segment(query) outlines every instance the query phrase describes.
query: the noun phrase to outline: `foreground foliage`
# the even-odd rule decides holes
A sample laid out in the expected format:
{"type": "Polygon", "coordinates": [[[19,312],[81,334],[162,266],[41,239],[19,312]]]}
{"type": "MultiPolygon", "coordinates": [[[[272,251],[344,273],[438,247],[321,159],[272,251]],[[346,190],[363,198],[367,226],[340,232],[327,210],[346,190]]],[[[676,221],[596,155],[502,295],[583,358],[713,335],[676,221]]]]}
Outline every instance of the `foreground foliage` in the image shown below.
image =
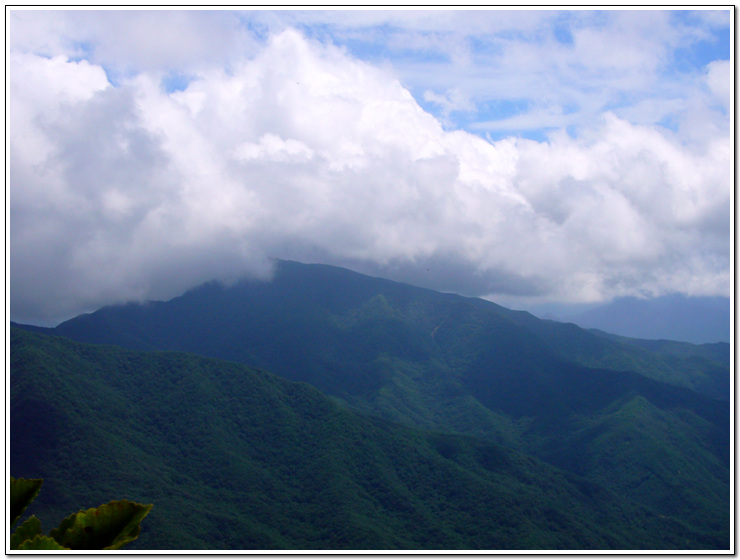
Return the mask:
{"type": "MultiPolygon", "coordinates": [[[[72,514],[63,520],[59,527],[52,530],[48,536],[42,533],[40,520],[33,514],[10,536],[9,549],[14,550],[117,550],[138,538],[141,530],[140,523],[149,512],[153,505],[142,505],[126,500],[119,500],[72,514]]],[[[12,528],[22,514],[39,493],[43,479],[18,479],[10,477],[10,527],[12,528]]]]}

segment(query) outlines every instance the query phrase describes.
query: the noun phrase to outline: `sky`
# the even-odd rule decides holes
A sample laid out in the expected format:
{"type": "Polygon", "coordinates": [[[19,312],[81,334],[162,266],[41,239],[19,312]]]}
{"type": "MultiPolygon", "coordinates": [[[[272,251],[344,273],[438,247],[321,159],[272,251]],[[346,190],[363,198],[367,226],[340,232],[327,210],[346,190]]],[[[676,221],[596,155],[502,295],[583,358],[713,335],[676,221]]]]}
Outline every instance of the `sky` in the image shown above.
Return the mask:
{"type": "Polygon", "coordinates": [[[11,320],[45,326],[113,303],[170,299],[203,282],[270,277],[274,258],[326,263],[430,288],[486,298],[517,308],[535,303],[596,303],[627,296],[730,296],[733,188],[733,80],[731,10],[498,10],[162,10],[6,9],[7,282],[11,320]]]}

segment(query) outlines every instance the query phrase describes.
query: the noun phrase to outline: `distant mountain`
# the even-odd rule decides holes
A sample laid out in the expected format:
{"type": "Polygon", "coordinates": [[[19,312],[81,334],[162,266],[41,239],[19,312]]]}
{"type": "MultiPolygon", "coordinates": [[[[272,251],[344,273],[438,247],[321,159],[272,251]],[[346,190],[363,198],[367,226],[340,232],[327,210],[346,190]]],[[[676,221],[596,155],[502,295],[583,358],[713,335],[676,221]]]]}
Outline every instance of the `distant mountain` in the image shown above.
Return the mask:
{"type": "MultiPolygon", "coordinates": [[[[156,550],[254,550],[277,549],[323,550],[586,549],[716,549],[727,547],[728,535],[724,529],[698,528],[676,517],[659,514],[582,477],[558,469],[506,447],[461,436],[421,431],[348,411],[306,384],[297,384],[245,366],[181,353],[135,352],[116,347],[87,345],[12,327],[10,334],[10,465],[13,476],[45,478],[43,490],[31,508],[48,531],[74,508],[95,506],[117,497],[155,504],[132,548],[156,550]]],[[[651,408],[651,404],[634,399],[630,407],[651,408]]]]}
{"type": "Polygon", "coordinates": [[[681,349],[645,346],[504,308],[487,301],[435,292],[366,276],[335,267],[281,262],[272,282],[244,282],[228,288],[211,282],[168,302],[109,307],[61,324],[52,332],[78,341],[120,345],[135,350],[182,351],[238,362],[269,371],[287,379],[309,383],[349,408],[419,429],[470,436],[525,453],[607,489],[704,534],[729,539],[729,455],[730,431],[729,384],[729,344],[720,345],[710,352],[703,346],[685,345],[681,349]]]}
{"type": "MultiPolygon", "coordinates": [[[[108,307],[64,322],[51,331],[80,341],[113,344],[141,350],[181,350],[245,363],[309,383],[338,396],[340,391],[356,392],[363,383],[377,384],[379,377],[367,369],[367,364],[383,353],[416,362],[435,356],[439,361],[447,358],[438,354],[446,344],[445,332],[471,324],[479,331],[483,323],[496,322],[501,330],[517,340],[513,347],[535,345],[535,353],[545,352],[590,367],[632,371],[665,382],[693,389],[712,397],[729,400],[729,343],[721,346],[728,359],[718,362],[707,357],[700,346],[680,358],[589,332],[574,325],[538,319],[527,312],[509,310],[488,301],[437,292],[364,275],[336,267],[279,261],[274,279],[270,282],[246,281],[226,289],[218,283],[207,283],[171,301],[108,307]],[[337,376],[332,364],[344,365],[346,360],[355,361],[351,376],[337,376]]],[[[489,339],[477,341],[490,345],[489,339]]]]}
{"type": "Polygon", "coordinates": [[[593,328],[615,334],[634,338],[651,339],[663,339],[701,344],[701,343],[730,342],[730,299],[721,297],[688,297],[680,293],[651,299],[641,299],[633,297],[618,298],[607,304],[568,317],[569,320],[585,328],[593,328]]]}

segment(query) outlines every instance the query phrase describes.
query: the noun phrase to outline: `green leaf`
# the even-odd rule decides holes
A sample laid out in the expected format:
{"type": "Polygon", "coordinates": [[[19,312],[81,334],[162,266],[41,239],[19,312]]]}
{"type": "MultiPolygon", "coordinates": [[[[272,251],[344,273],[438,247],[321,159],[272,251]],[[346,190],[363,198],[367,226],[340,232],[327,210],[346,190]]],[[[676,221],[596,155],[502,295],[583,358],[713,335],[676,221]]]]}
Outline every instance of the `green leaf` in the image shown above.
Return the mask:
{"type": "Polygon", "coordinates": [[[76,550],[109,549],[118,549],[137,538],[140,532],[140,523],[150,510],[152,505],[144,505],[125,500],[116,501],[73,514],[63,520],[59,527],[51,531],[50,535],[64,547],[76,550]]]}
{"type": "Polygon", "coordinates": [[[25,521],[13,534],[10,539],[10,549],[18,549],[24,541],[33,539],[36,536],[41,534],[41,524],[39,519],[34,515],[25,521]]]}
{"type": "Polygon", "coordinates": [[[33,500],[39,492],[43,479],[16,479],[10,476],[10,526],[12,527],[24,511],[33,500]]]}
{"type": "Polygon", "coordinates": [[[37,535],[35,538],[24,541],[16,550],[69,550],[62,546],[52,538],[44,535],[37,535]]]}

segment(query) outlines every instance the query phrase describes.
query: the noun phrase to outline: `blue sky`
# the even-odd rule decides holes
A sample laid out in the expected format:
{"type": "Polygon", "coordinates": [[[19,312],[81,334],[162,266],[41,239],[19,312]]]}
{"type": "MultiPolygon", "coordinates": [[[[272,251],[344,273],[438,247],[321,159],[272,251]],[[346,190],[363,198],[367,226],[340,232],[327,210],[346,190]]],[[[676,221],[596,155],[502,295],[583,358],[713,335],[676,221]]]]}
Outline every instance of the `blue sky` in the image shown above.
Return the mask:
{"type": "Polygon", "coordinates": [[[503,303],[595,303],[625,296],[729,295],[733,168],[731,107],[731,10],[255,10],[87,10],[9,9],[7,42],[11,315],[17,320],[49,322],[120,301],[170,298],[205,280],[270,275],[269,257],[335,264],[434,288],[487,297],[503,303]]]}
{"type": "MultiPolygon", "coordinates": [[[[674,102],[693,95],[689,85],[704,74],[708,63],[730,58],[730,11],[664,11],[646,10],[610,12],[606,11],[550,11],[518,12],[509,25],[494,23],[501,15],[513,12],[471,10],[457,13],[459,21],[446,24],[435,19],[432,11],[426,25],[390,13],[386,17],[368,16],[361,12],[328,23],[314,12],[306,23],[299,14],[293,17],[275,14],[280,21],[293,23],[309,37],[343,46],[354,56],[372,63],[391,65],[422,107],[445,122],[449,128],[463,128],[479,135],[485,130],[496,139],[513,134],[543,140],[550,128],[533,122],[501,128],[502,121],[535,113],[548,116],[554,127],[574,126],[605,111],[619,111],[643,102],[671,97],[674,102]],[[631,64],[597,63],[588,48],[588,34],[620,57],[620,50],[630,51],[630,43],[639,40],[642,59],[631,64]],[[512,68],[506,60],[518,50],[542,60],[539,67],[512,68]],[[492,82],[502,80],[511,87],[498,89],[492,82]],[[586,104],[597,97],[593,107],[586,104]]],[[[655,122],[675,127],[675,119],[662,114],[655,122]]]]}

